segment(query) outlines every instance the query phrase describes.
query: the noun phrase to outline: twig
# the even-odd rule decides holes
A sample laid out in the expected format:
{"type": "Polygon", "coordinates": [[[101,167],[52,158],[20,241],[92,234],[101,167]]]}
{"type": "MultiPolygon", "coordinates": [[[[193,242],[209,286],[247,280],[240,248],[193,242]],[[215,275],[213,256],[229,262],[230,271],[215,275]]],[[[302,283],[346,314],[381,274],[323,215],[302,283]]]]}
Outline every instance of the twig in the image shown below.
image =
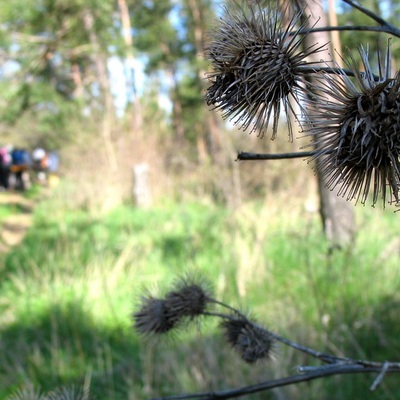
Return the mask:
{"type": "MultiPolygon", "coordinates": [[[[378,372],[382,370],[382,365],[380,368],[376,367],[367,367],[357,364],[347,364],[339,363],[328,367],[326,366],[317,368],[312,372],[304,374],[298,374],[279,379],[264,382],[257,384],[236,389],[230,389],[221,391],[176,395],[153,399],[151,400],[174,400],[197,399],[202,399],[209,400],[235,398],[275,388],[309,381],[329,376],[343,374],[367,373],[378,372]]],[[[399,372],[400,368],[392,368],[389,364],[384,372],[399,372]]]]}
{"type": "Polygon", "coordinates": [[[345,25],[343,26],[329,26],[313,28],[307,29],[303,28],[297,31],[291,32],[290,35],[299,34],[307,34],[319,32],[342,31],[340,32],[347,31],[361,31],[382,33],[386,33],[392,35],[396,37],[400,37],[400,32],[397,28],[390,26],[367,26],[359,25],[355,26],[349,25],[345,25]]]}
{"type": "Polygon", "coordinates": [[[384,362],[381,370],[379,374],[372,384],[370,388],[371,391],[374,391],[379,385],[383,379],[389,367],[389,363],[388,362],[384,362]]]}
{"type": "MultiPolygon", "coordinates": [[[[301,66],[297,69],[303,73],[315,73],[322,72],[330,74],[339,75],[343,75],[350,76],[354,77],[356,74],[351,70],[344,68],[323,67],[317,66],[301,66]]],[[[377,82],[381,79],[378,75],[373,75],[374,80],[377,82]]],[[[365,72],[360,72],[359,74],[363,77],[365,76],[365,72]]]]}
{"type": "MultiPolygon", "coordinates": [[[[374,368],[380,370],[386,365],[385,372],[389,366],[392,369],[400,371],[400,363],[396,362],[386,362],[383,364],[379,362],[370,361],[366,360],[354,359],[346,357],[340,357],[318,351],[306,346],[300,344],[284,337],[278,334],[268,330],[269,335],[277,341],[320,360],[329,364],[326,368],[339,364],[344,365],[351,365],[349,364],[359,365],[365,368],[374,368]]],[[[203,315],[216,317],[231,320],[235,318],[231,315],[217,312],[207,311],[202,311],[203,315]]],[[[247,320],[249,319],[238,310],[224,303],[214,300],[212,301],[230,310],[235,314],[247,320]]],[[[324,367],[310,367],[299,367],[298,370],[302,372],[310,371],[315,368],[319,369],[324,367]]],[[[256,324],[249,320],[250,323],[262,329],[267,329],[257,324],[256,324]]]]}
{"type": "Polygon", "coordinates": [[[246,161],[269,160],[289,159],[298,158],[305,158],[314,156],[317,153],[314,151],[306,151],[302,152],[282,153],[271,154],[267,153],[261,153],[239,152],[236,160],[242,161],[246,161]]]}
{"type": "Polygon", "coordinates": [[[375,21],[380,25],[389,27],[396,31],[400,32],[396,27],[392,25],[373,11],[366,8],[360,4],[357,3],[352,0],[343,0],[343,2],[360,11],[375,21]]]}
{"type": "MultiPolygon", "coordinates": [[[[326,363],[328,365],[312,366],[301,366],[297,368],[298,374],[235,389],[168,396],[157,400],[165,400],[204,399],[209,400],[235,398],[275,388],[309,381],[330,376],[337,375],[364,373],[379,373],[370,387],[371,392],[376,390],[383,380],[386,374],[390,372],[400,372],[400,362],[377,362],[340,357],[320,352],[292,341],[272,332],[268,331],[273,339],[326,363]]],[[[374,12],[351,0],[343,0],[343,2],[364,14],[377,23],[379,26],[353,26],[323,27],[307,29],[303,28],[290,34],[305,34],[324,31],[363,31],[384,32],[400,38],[400,30],[374,12]]],[[[304,158],[308,158],[322,153],[317,150],[285,153],[269,154],[242,152],[238,153],[237,160],[244,161],[270,160],[304,158]]],[[[315,66],[305,66],[300,68],[303,74],[311,74],[321,72],[351,76],[355,73],[347,69],[315,66]]],[[[215,312],[205,311],[201,314],[227,319],[233,319],[232,315],[215,312]]],[[[224,307],[238,315],[247,319],[243,314],[231,307],[215,300],[214,303],[224,307]]],[[[374,76],[375,80],[379,81],[380,77],[374,76]]]]}
{"type": "Polygon", "coordinates": [[[337,364],[338,362],[343,363],[358,363],[357,361],[347,358],[339,357],[332,355],[320,352],[292,341],[277,334],[269,331],[270,335],[276,340],[297,350],[309,355],[322,361],[331,364],[337,364]]]}
{"type": "MultiPolygon", "coordinates": [[[[302,345],[288,339],[268,330],[269,335],[276,340],[299,351],[309,355],[322,361],[330,364],[345,363],[358,363],[358,361],[352,359],[340,357],[320,352],[308,347],[302,345]]],[[[202,314],[208,316],[210,316],[231,320],[235,318],[231,315],[217,312],[207,311],[203,311],[202,314]]],[[[237,315],[242,317],[243,319],[248,320],[248,318],[238,310],[228,305],[213,299],[213,302],[227,308],[232,311],[237,315]]],[[[250,321],[248,322],[262,329],[267,329],[263,327],[250,321]]],[[[372,366],[376,368],[376,365],[372,366]]]]}
{"type": "MultiPolygon", "coordinates": [[[[354,72],[348,69],[342,68],[325,67],[315,66],[301,66],[297,69],[303,73],[313,73],[324,72],[329,74],[340,75],[355,76],[354,72]]],[[[376,79],[380,79],[377,76],[376,79]]]]}

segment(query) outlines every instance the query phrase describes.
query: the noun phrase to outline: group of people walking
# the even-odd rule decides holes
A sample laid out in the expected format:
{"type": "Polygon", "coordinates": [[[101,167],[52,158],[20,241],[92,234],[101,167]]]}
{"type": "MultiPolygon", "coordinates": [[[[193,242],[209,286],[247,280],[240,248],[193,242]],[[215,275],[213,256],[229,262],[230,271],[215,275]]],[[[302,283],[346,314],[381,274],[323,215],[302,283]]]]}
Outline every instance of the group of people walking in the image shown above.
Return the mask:
{"type": "Polygon", "coordinates": [[[36,148],[31,152],[26,149],[9,146],[0,146],[0,190],[7,190],[12,189],[22,191],[30,187],[32,181],[44,184],[48,184],[48,175],[57,173],[59,165],[59,157],[57,152],[53,151],[47,151],[42,148],[36,148]]]}

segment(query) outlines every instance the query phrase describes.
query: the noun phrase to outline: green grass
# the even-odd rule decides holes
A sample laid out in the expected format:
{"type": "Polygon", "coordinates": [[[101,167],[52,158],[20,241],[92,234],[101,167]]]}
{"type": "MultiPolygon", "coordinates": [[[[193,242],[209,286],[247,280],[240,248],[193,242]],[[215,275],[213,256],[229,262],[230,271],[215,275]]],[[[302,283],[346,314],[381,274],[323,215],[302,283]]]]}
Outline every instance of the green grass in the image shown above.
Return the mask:
{"type": "MultiPolygon", "coordinates": [[[[283,347],[276,349],[276,361],[251,366],[243,364],[224,342],[215,323],[210,322],[200,329],[195,327],[172,338],[156,341],[143,340],[133,331],[131,315],[144,289],[165,292],[176,277],[188,271],[199,271],[212,283],[216,297],[235,306],[251,310],[260,323],[281,334],[318,350],[378,361],[400,360],[400,324],[399,320],[400,288],[400,271],[398,267],[398,250],[390,249],[389,242],[399,237],[397,214],[364,208],[357,209],[360,228],[356,243],[350,251],[336,251],[328,256],[328,246],[321,234],[317,216],[293,209],[278,213],[279,204],[248,204],[234,212],[208,203],[164,204],[145,210],[122,206],[102,216],[93,216],[84,211],[60,209],[56,201],[48,200],[36,209],[34,223],[22,243],[1,259],[0,308],[1,330],[0,353],[0,398],[5,399],[18,389],[31,385],[45,392],[62,387],[87,387],[96,399],[140,399],[189,392],[207,391],[247,385],[295,373],[296,365],[316,362],[283,347]]],[[[280,389],[282,396],[294,399],[324,399],[367,398],[374,375],[338,377],[280,389]]],[[[395,399],[398,392],[398,376],[387,376],[378,391],[374,393],[374,399],[395,399]]],[[[275,392],[252,396],[256,399],[275,398],[275,392]]]]}
{"type": "Polygon", "coordinates": [[[26,212],[26,210],[24,206],[20,204],[14,204],[16,203],[12,204],[0,204],[0,223],[10,217],[16,214],[18,214],[26,212]]]}

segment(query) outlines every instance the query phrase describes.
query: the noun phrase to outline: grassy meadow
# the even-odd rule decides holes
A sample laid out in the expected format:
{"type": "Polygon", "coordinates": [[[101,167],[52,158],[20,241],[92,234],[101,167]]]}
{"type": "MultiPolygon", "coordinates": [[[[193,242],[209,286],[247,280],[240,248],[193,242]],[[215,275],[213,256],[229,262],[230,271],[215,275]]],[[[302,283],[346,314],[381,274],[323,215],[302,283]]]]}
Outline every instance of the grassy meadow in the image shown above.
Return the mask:
{"type": "MultiPolygon", "coordinates": [[[[55,195],[39,203],[35,210],[34,222],[21,244],[1,256],[0,307],[1,333],[0,348],[0,399],[10,399],[24,388],[34,387],[37,392],[46,393],[56,389],[87,390],[93,398],[101,400],[143,399],[178,394],[234,388],[295,374],[297,365],[316,365],[317,361],[280,345],[274,350],[274,361],[245,365],[223,340],[217,324],[209,321],[160,340],[142,339],[132,329],[132,315],[143,292],[164,293],[177,277],[189,271],[202,274],[212,285],[216,298],[252,313],[262,325],[301,344],[326,352],[378,361],[400,361],[400,287],[398,214],[368,207],[357,207],[358,235],[352,249],[330,252],[321,232],[318,213],[307,212],[301,204],[281,207],[288,199],[269,195],[262,201],[245,203],[233,210],[206,200],[163,201],[146,210],[126,204],[100,214],[60,206],[59,198],[55,195]]],[[[349,375],[332,377],[249,396],[254,399],[399,399],[399,376],[387,375],[375,393],[368,390],[376,375],[349,375]]]]}

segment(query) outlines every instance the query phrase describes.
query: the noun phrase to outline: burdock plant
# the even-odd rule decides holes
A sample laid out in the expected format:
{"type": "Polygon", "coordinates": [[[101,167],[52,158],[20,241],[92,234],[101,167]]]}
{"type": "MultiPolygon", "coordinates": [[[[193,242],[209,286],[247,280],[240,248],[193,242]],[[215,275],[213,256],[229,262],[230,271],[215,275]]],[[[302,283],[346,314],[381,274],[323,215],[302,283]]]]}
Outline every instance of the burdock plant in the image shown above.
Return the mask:
{"type": "Polygon", "coordinates": [[[258,325],[241,314],[237,315],[233,315],[222,320],[221,325],[223,329],[226,340],[238,353],[245,362],[252,363],[261,359],[270,359],[273,353],[274,341],[272,334],[266,329],[258,325]]]}
{"type": "Polygon", "coordinates": [[[139,333],[147,335],[156,334],[162,334],[172,331],[188,321],[192,321],[201,316],[206,312],[209,306],[213,301],[209,294],[209,290],[204,280],[193,277],[184,277],[178,279],[172,289],[162,298],[156,298],[151,295],[146,295],[142,297],[139,310],[134,315],[134,327],[139,333]]]}
{"type": "Polygon", "coordinates": [[[356,60],[350,55],[347,63],[353,79],[341,70],[335,77],[322,72],[316,79],[318,84],[316,90],[319,96],[308,101],[313,111],[308,115],[308,134],[312,136],[318,150],[313,158],[321,160],[317,164],[324,176],[328,187],[340,186],[339,192],[349,200],[353,199],[360,200],[364,205],[372,185],[372,204],[376,203],[380,194],[384,204],[389,196],[389,202],[399,203],[400,174],[400,77],[398,72],[393,76],[391,71],[392,59],[389,42],[383,67],[379,69],[378,75],[374,74],[370,64],[368,51],[360,46],[359,52],[361,56],[363,71],[359,71],[356,60]]]}
{"type": "Polygon", "coordinates": [[[276,137],[281,108],[288,117],[289,138],[294,139],[290,117],[296,115],[292,102],[302,109],[302,101],[307,93],[306,87],[300,83],[304,80],[304,67],[309,66],[307,59],[310,55],[319,52],[324,46],[314,45],[308,48],[302,48],[305,36],[299,34],[303,26],[296,27],[300,20],[301,13],[296,13],[286,26],[284,26],[284,13],[275,7],[262,8],[256,5],[240,12],[231,12],[227,10],[218,27],[211,35],[211,40],[205,56],[210,61],[213,71],[208,76],[210,83],[206,93],[206,103],[222,111],[224,117],[228,118],[244,130],[250,128],[250,132],[257,130],[260,136],[264,135],[272,118],[272,140],[276,137]]]}
{"type": "MultiPolygon", "coordinates": [[[[392,56],[389,42],[384,60],[378,53],[378,65],[375,72],[367,48],[359,47],[361,63],[351,54],[343,58],[347,67],[331,67],[325,62],[311,63],[308,58],[323,49],[320,43],[306,48],[303,39],[316,29],[305,29],[301,22],[301,12],[284,24],[285,12],[279,10],[278,3],[262,8],[257,1],[248,1],[250,7],[236,11],[226,11],[220,23],[213,33],[206,54],[213,70],[208,75],[209,85],[205,98],[208,103],[243,129],[257,130],[263,137],[272,119],[272,140],[276,137],[281,110],[288,116],[290,140],[294,136],[289,117],[294,115],[300,123],[303,134],[309,137],[314,150],[287,154],[263,154],[239,153],[238,160],[251,160],[301,157],[311,159],[324,177],[329,188],[339,187],[339,194],[350,200],[355,200],[364,204],[372,190],[372,205],[376,204],[380,196],[384,202],[400,203],[400,72],[392,73],[392,56]]],[[[163,399],[228,399],[283,386],[339,374],[378,373],[370,388],[375,390],[388,372],[400,372],[400,362],[379,362],[341,357],[320,352],[287,339],[260,325],[242,312],[216,299],[203,283],[195,280],[183,280],[163,297],[145,296],[133,316],[135,329],[143,335],[163,335],[199,318],[218,318],[226,342],[248,363],[271,360],[274,347],[279,342],[326,364],[298,366],[296,374],[236,389],[193,394],[170,396],[163,399]]],[[[388,33],[400,38],[400,30],[352,0],[342,0],[377,22],[379,26],[370,29],[388,33]]],[[[368,30],[371,28],[349,26],[342,29],[368,30]]],[[[331,30],[327,26],[319,30],[331,30]]]]}
{"type": "Polygon", "coordinates": [[[249,386],[231,390],[215,391],[209,393],[185,394],[174,395],[162,398],[166,400],[203,398],[216,399],[224,399],[233,398],[274,388],[337,374],[380,372],[370,389],[374,390],[379,385],[386,372],[400,372],[400,363],[392,362],[373,362],[365,360],[346,358],[320,352],[292,341],[260,325],[237,309],[214,298],[203,280],[199,281],[185,278],[178,280],[178,287],[176,285],[162,298],[143,297],[138,311],[133,314],[134,326],[138,333],[145,336],[162,336],[174,331],[185,321],[186,325],[200,318],[218,318],[226,342],[235,350],[242,360],[250,364],[264,361],[271,362],[277,343],[281,343],[327,364],[322,366],[297,366],[298,374],[249,386]]]}
{"type": "Polygon", "coordinates": [[[204,279],[188,277],[178,280],[174,287],[161,298],[156,298],[152,296],[143,296],[138,310],[133,314],[134,326],[137,332],[145,336],[166,334],[174,331],[179,328],[185,323],[185,325],[200,318],[218,318],[227,343],[238,353],[243,360],[249,363],[253,363],[259,360],[271,358],[274,339],[269,330],[258,325],[238,310],[224,303],[213,298],[210,290],[204,279]]]}
{"type": "Polygon", "coordinates": [[[25,388],[16,391],[10,396],[5,399],[8,400],[89,400],[94,399],[90,395],[88,391],[75,388],[76,387],[68,387],[62,386],[53,391],[47,393],[43,393],[32,386],[28,384],[25,388]]]}
{"type": "MultiPolygon", "coordinates": [[[[264,136],[272,120],[272,139],[276,138],[281,112],[287,116],[289,139],[293,140],[292,116],[298,121],[302,130],[311,138],[311,145],[318,150],[287,155],[238,153],[238,160],[307,157],[316,162],[317,168],[329,189],[339,187],[338,194],[349,200],[356,200],[364,204],[372,189],[372,205],[376,204],[380,196],[384,202],[399,204],[400,174],[399,74],[391,72],[392,56],[389,45],[383,64],[380,55],[376,73],[370,62],[368,51],[360,47],[361,64],[350,54],[344,58],[346,68],[328,66],[329,61],[311,62],[309,58],[324,49],[324,44],[304,45],[305,39],[314,29],[306,29],[302,11],[297,12],[287,23],[286,13],[270,1],[265,9],[256,1],[244,9],[226,10],[218,26],[210,36],[210,43],[205,54],[210,63],[212,70],[208,75],[209,84],[205,97],[207,104],[222,112],[223,117],[228,118],[244,130],[257,131],[260,136],[264,136]]],[[[381,30],[400,37],[400,31],[374,14],[349,0],[343,0],[381,24],[381,30]]]]}

